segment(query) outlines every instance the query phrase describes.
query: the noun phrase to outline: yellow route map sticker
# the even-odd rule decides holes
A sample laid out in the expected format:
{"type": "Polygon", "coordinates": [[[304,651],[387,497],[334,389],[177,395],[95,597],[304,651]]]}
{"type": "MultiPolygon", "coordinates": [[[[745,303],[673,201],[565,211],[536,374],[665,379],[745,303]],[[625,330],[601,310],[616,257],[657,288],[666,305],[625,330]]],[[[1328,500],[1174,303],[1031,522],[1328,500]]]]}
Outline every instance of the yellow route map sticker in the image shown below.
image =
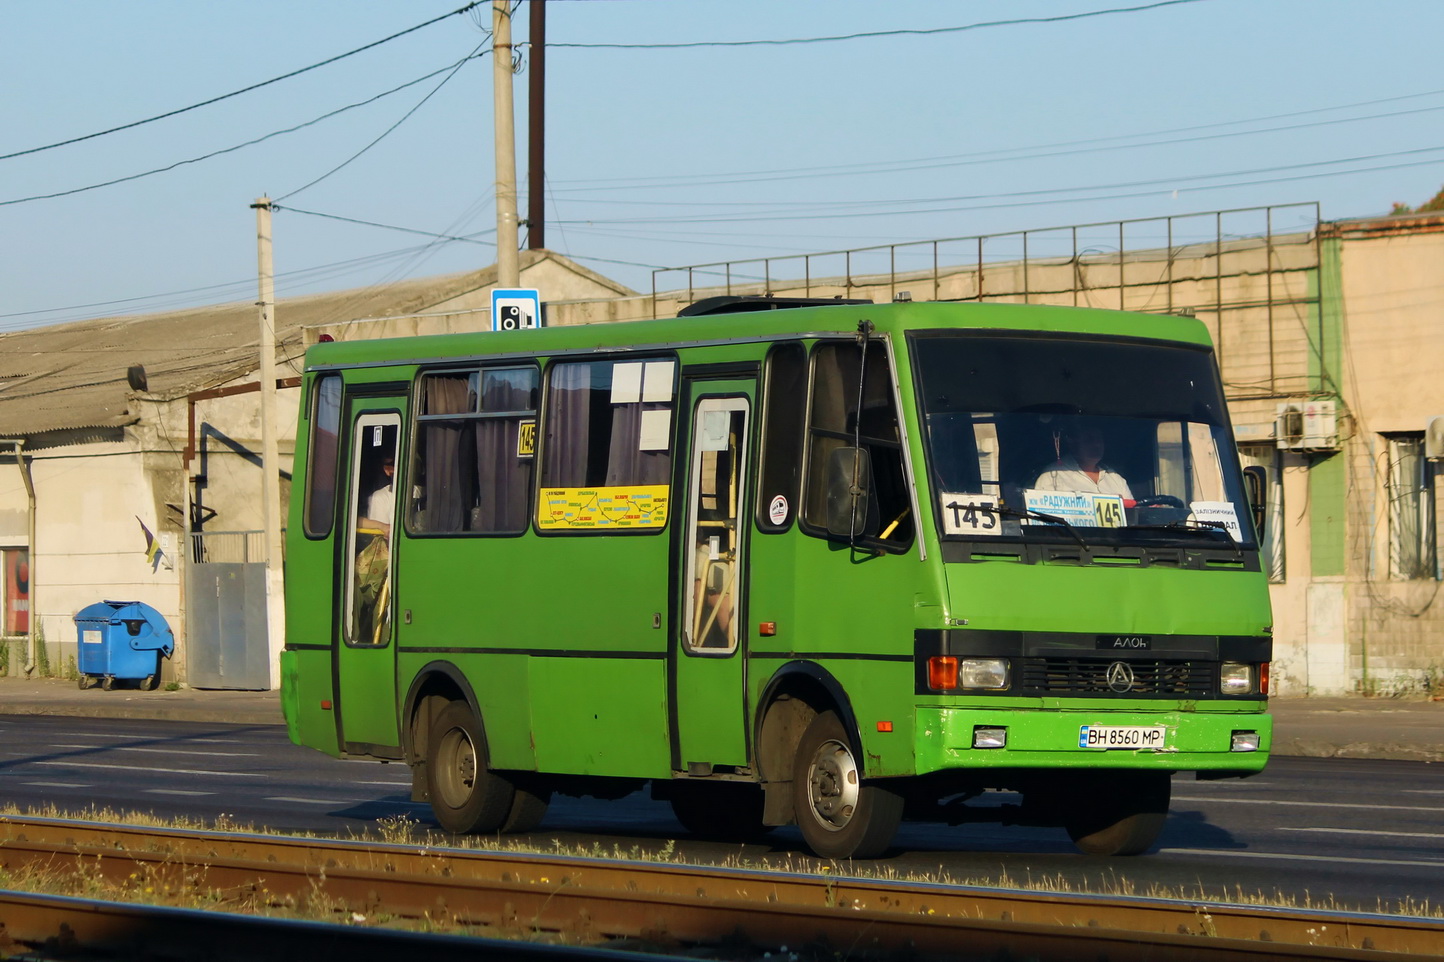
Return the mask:
{"type": "Polygon", "coordinates": [[[542,489],[539,503],[538,524],[542,530],[653,528],[663,527],[668,519],[669,487],[664,485],[653,485],[542,489]]]}

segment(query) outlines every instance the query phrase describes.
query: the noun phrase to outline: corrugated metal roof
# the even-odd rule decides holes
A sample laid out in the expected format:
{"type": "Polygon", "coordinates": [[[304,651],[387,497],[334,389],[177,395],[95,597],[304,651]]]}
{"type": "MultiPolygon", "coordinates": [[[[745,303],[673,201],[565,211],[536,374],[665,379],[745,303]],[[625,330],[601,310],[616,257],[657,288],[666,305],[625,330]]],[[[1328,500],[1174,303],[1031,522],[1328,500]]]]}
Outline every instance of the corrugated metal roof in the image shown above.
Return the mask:
{"type": "MultiPolygon", "coordinates": [[[[48,432],[124,426],[135,422],[143,409],[130,396],[126,369],[137,364],[145,366],[149,395],[172,399],[246,375],[258,367],[259,324],[255,302],[242,302],[151,314],[83,321],[0,334],[0,437],[28,438],[48,432]]],[[[494,265],[474,272],[397,282],[389,285],[278,300],[275,313],[279,378],[300,374],[303,327],[365,317],[395,316],[420,312],[463,295],[495,286],[496,270],[494,265]]],[[[547,258],[594,277],[593,273],[551,252],[522,251],[523,268],[547,258]]]]}

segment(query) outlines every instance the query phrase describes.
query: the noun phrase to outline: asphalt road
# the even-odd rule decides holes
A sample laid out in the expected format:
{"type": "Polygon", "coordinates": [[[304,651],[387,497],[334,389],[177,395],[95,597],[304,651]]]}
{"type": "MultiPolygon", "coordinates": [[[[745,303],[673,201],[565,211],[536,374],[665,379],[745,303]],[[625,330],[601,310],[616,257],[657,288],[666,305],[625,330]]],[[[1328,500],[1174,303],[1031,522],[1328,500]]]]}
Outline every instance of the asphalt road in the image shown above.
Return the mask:
{"type": "MultiPolygon", "coordinates": [[[[893,853],[878,862],[903,874],[938,875],[976,884],[1050,883],[1069,888],[1233,900],[1261,893],[1386,913],[1444,904],[1444,766],[1421,762],[1349,759],[1274,758],[1266,772],[1251,779],[1202,782],[1176,777],[1172,813],[1156,851],[1140,858],[1106,859],[1079,855],[1061,830],[979,823],[951,826],[929,823],[905,823],[893,853]]],[[[281,727],[62,717],[0,716],[0,800],[27,809],[51,805],[78,814],[94,806],[262,827],[344,834],[375,828],[376,819],[404,815],[428,825],[429,809],[409,801],[409,771],[401,765],[338,761],[290,744],[281,727]]],[[[621,801],[557,798],[532,841],[549,850],[554,841],[604,854],[655,849],[676,838],[679,854],[701,861],[740,855],[753,862],[808,866],[795,829],[777,829],[766,844],[731,846],[688,841],[666,805],[639,793],[621,801]]],[[[1001,793],[985,803],[1010,801],[1001,793]]]]}

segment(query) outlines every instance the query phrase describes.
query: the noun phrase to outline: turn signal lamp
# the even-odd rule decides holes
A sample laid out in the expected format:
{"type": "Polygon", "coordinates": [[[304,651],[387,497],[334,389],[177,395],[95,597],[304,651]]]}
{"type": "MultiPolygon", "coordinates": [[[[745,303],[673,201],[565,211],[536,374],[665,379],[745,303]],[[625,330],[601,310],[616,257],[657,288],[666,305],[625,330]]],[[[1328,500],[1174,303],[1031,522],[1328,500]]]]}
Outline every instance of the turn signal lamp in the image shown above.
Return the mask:
{"type": "Polygon", "coordinates": [[[958,688],[959,659],[953,656],[931,656],[928,661],[927,665],[928,685],[934,690],[952,690],[958,688]]]}
{"type": "Polygon", "coordinates": [[[1264,662],[1259,665],[1259,694],[1267,696],[1269,693],[1269,675],[1270,663],[1264,662]]]}

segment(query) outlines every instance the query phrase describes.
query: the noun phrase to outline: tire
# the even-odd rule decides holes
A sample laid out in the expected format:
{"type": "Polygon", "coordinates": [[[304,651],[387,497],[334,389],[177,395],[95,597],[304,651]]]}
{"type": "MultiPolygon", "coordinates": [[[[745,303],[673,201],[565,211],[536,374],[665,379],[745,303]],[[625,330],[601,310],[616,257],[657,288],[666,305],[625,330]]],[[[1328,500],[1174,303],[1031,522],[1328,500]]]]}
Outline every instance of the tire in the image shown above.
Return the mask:
{"type": "Polygon", "coordinates": [[[83,674],[79,676],[78,683],[78,688],[83,691],[88,689],[90,687],[94,680],[93,676],[83,674]]]}
{"type": "Polygon", "coordinates": [[[797,823],[809,848],[819,857],[836,859],[877,857],[888,848],[899,826],[903,810],[902,796],[862,779],[862,771],[848,733],[835,712],[827,711],[815,717],[800,739],[793,770],[793,800],[797,823]]]}
{"type": "Polygon", "coordinates": [[[1112,772],[1091,778],[1075,793],[1063,825],[1079,850],[1089,855],[1124,856],[1142,854],[1155,843],[1166,822],[1170,799],[1171,785],[1169,772],[1112,772]]]}
{"type": "Polygon", "coordinates": [[[760,786],[746,783],[676,781],[669,788],[669,800],[676,818],[691,835],[710,841],[748,842],[758,840],[771,830],[762,821],[764,797],[760,786]]]}
{"type": "Polygon", "coordinates": [[[466,703],[452,700],[433,720],[427,755],[427,781],[431,807],[441,828],[456,835],[496,831],[508,820],[516,797],[512,784],[489,770],[484,739],[480,724],[466,703]]]}
{"type": "Polygon", "coordinates": [[[159,675],[154,673],[146,676],[139,682],[138,687],[140,691],[153,691],[157,689],[159,684],[159,675]]]}
{"type": "Polygon", "coordinates": [[[514,800],[509,812],[499,829],[500,833],[523,833],[532,831],[539,827],[545,816],[551,797],[551,790],[516,784],[514,800]]]}
{"type": "Polygon", "coordinates": [[[113,690],[115,683],[115,679],[113,675],[108,674],[102,677],[101,686],[104,691],[109,691],[113,690]]]}

